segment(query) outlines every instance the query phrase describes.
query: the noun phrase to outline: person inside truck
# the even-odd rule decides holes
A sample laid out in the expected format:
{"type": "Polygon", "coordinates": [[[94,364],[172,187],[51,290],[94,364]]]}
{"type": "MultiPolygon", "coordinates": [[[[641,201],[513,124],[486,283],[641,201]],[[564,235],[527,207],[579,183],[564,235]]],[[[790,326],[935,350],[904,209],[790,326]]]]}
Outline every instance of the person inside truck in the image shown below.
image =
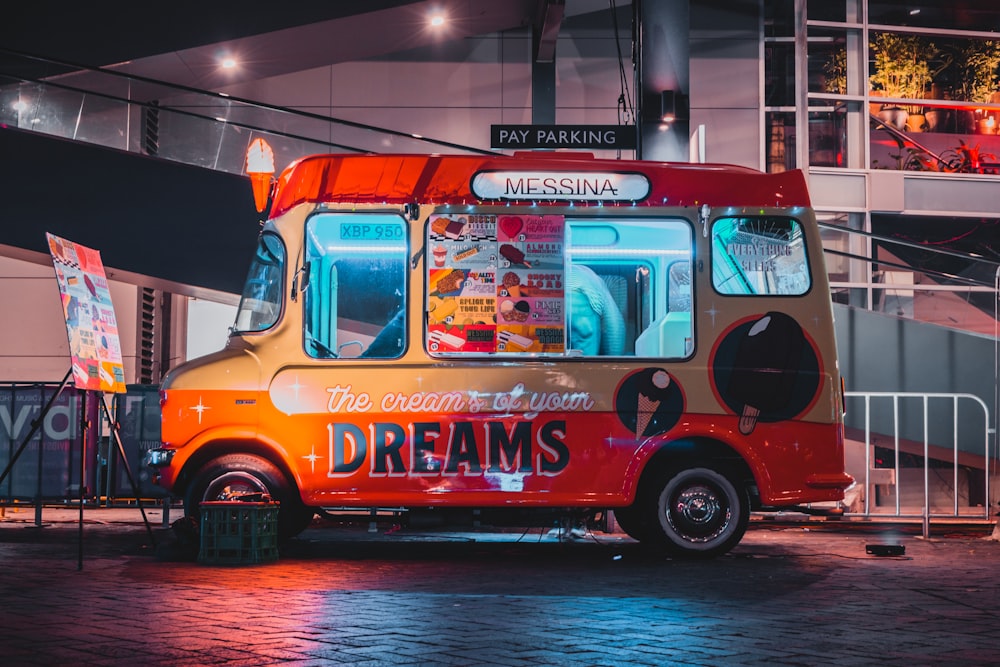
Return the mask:
{"type": "Polygon", "coordinates": [[[404,310],[401,306],[398,311],[375,337],[369,346],[360,356],[364,358],[396,358],[402,355],[404,347],[404,310]]]}
{"type": "Polygon", "coordinates": [[[569,272],[568,291],[570,322],[570,349],[579,350],[586,356],[608,355],[612,356],[625,354],[625,323],[621,312],[603,280],[590,268],[582,264],[573,264],[569,272]]]}

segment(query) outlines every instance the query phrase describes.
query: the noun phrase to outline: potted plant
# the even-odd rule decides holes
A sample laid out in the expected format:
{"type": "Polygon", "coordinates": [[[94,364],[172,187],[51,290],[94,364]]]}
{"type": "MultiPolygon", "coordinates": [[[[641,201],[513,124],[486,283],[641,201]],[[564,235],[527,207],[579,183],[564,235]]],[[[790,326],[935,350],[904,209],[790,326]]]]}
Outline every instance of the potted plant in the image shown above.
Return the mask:
{"type": "Polygon", "coordinates": [[[846,50],[842,47],[836,49],[823,64],[824,80],[824,91],[828,93],[841,94],[847,94],[847,63],[846,50]]]}
{"type": "MultiPolygon", "coordinates": [[[[990,40],[975,41],[967,39],[949,50],[952,56],[950,66],[953,82],[953,98],[972,103],[988,103],[996,89],[994,82],[996,72],[1000,64],[1000,41],[990,40]]],[[[958,116],[960,122],[957,130],[961,133],[970,133],[974,131],[974,113],[972,109],[961,109],[958,116]]]]}
{"type": "Polygon", "coordinates": [[[908,170],[941,172],[948,173],[994,173],[992,169],[985,167],[982,163],[996,161],[996,156],[991,153],[982,152],[978,145],[973,146],[966,144],[964,140],[959,140],[959,145],[953,148],[949,148],[939,155],[935,155],[924,150],[913,147],[906,148],[909,154],[903,167],[908,170]]]}
{"type": "MultiPolygon", "coordinates": [[[[873,68],[868,80],[874,95],[885,97],[910,100],[923,98],[925,90],[932,83],[932,74],[929,62],[937,50],[933,43],[918,35],[904,35],[887,32],[872,33],[870,48],[873,58],[873,68]]],[[[878,116],[901,130],[906,126],[909,115],[921,116],[922,106],[891,103],[883,106],[878,116]]],[[[923,117],[910,123],[911,128],[923,128],[923,117]]]]}

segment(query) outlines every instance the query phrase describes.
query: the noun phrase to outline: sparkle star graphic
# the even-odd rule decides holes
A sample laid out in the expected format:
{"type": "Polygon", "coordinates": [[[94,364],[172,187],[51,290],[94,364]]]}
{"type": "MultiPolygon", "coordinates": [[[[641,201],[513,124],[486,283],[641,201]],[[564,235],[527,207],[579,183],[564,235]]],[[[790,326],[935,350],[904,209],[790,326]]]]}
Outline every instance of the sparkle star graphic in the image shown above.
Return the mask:
{"type": "Polygon", "coordinates": [[[298,402],[299,398],[299,391],[305,386],[301,384],[300,385],[298,376],[296,374],[294,384],[289,385],[293,392],[295,401],[298,402]]]}
{"type": "Polygon", "coordinates": [[[199,396],[199,400],[197,404],[193,406],[189,406],[189,408],[197,412],[198,416],[198,423],[201,424],[202,422],[202,417],[204,412],[211,409],[210,407],[203,404],[202,396],[199,396]]]}
{"type": "Polygon", "coordinates": [[[315,445],[311,445],[311,454],[301,457],[310,461],[311,467],[311,472],[315,474],[315,465],[316,461],[323,458],[323,457],[315,454],[315,445]]]}
{"type": "Polygon", "coordinates": [[[712,323],[713,328],[716,322],[716,315],[720,313],[715,307],[713,303],[711,308],[705,311],[711,317],[712,323]]]}

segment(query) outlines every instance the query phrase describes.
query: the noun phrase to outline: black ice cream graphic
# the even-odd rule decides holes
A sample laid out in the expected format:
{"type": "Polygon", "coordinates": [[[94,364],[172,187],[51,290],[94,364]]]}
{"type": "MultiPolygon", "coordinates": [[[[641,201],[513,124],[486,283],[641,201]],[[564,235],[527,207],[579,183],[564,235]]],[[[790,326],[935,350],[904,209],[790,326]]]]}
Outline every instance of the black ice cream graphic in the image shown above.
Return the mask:
{"type": "Polygon", "coordinates": [[[632,373],[622,381],[615,398],[615,408],[619,418],[625,426],[634,431],[637,437],[652,436],[666,432],[676,424],[684,408],[684,398],[680,387],[666,370],[658,368],[647,368],[632,373]]]}
{"type": "Polygon", "coordinates": [[[745,436],[753,432],[761,413],[774,413],[786,409],[792,401],[797,378],[800,370],[805,338],[800,325],[788,315],[778,312],[768,312],[753,323],[739,339],[732,365],[732,370],[725,391],[726,399],[743,406],[738,428],[745,436]]]}

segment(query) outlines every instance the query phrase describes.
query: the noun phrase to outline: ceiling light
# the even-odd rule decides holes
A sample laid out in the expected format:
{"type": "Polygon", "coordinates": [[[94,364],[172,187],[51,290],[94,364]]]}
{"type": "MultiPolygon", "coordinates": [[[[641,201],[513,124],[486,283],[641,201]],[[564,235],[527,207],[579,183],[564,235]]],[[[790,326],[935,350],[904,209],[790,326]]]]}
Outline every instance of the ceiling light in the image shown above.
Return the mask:
{"type": "Polygon", "coordinates": [[[916,15],[921,13],[921,9],[917,8],[909,10],[909,13],[911,16],[916,15]]]}
{"type": "Polygon", "coordinates": [[[439,13],[432,15],[429,22],[432,27],[439,27],[444,25],[445,21],[444,15],[439,13]]]}
{"type": "Polygon", "coordinates": [[[236,68],[237,64],[236,60],[230,57],[226,57],[221,62],[221,66],[225,69],[229,69],[236,68]]]}

